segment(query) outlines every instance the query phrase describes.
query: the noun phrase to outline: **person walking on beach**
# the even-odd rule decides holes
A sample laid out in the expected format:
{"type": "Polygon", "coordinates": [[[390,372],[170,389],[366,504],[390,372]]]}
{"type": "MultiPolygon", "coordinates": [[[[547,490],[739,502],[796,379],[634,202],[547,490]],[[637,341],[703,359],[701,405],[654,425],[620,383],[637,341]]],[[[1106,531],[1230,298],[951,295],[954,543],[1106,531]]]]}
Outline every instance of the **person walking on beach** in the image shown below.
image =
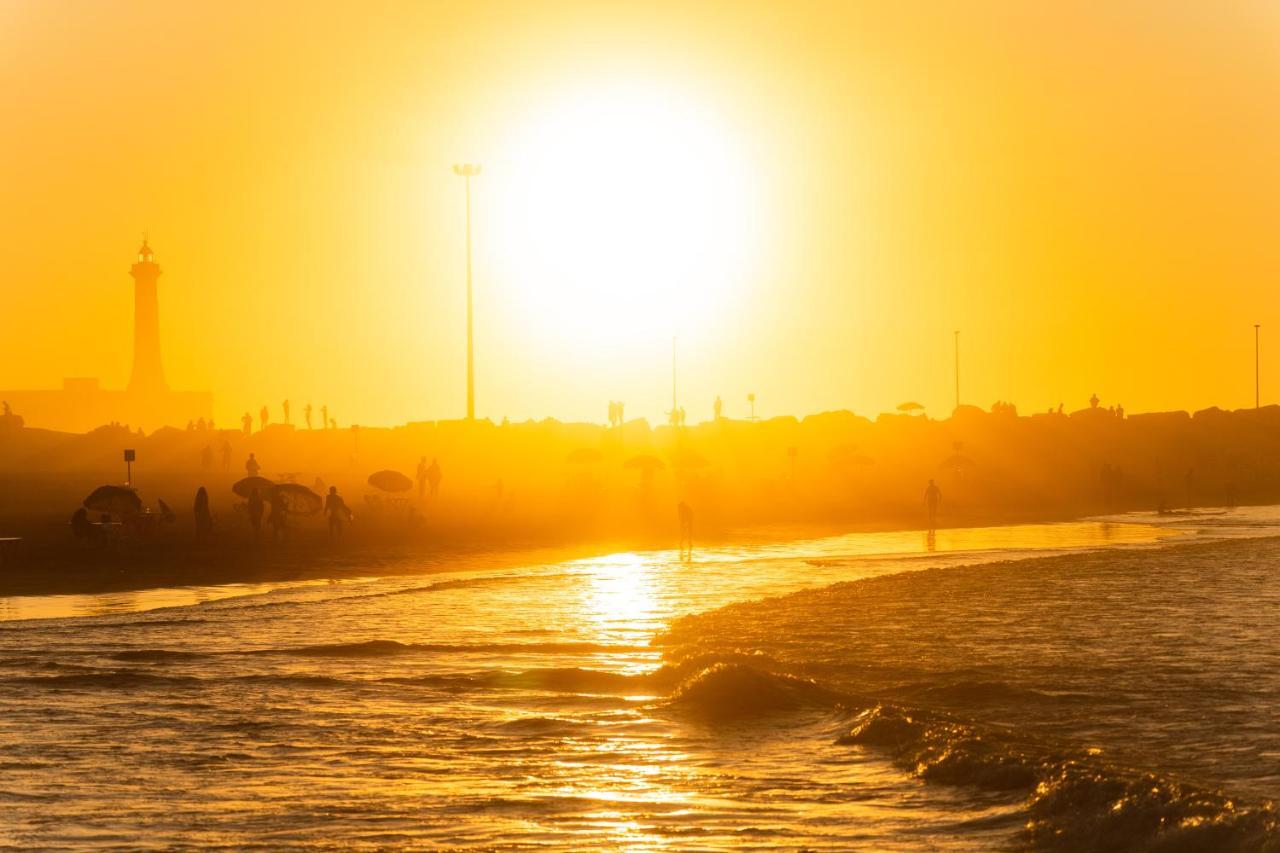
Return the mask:
{"type": "Polygon", "coordinates": [[[261,467],[256,459],[255,454],[251,451],[245,464],[245,469],[248,477],[258,477],[261,467]]]}
{"type": "Polygon", "coordinates": [[[252,433],[252,417],[248,411],[246,411],[241,419],[243,435],[248,436],[252,433]]]}
{"type": "Polygon", "coordinates": [[[260,420],[260,430],[265,430],[268,424],[269,418],[269,409],[264,405],[260,410],[259,416],[260,420]]]}
{"type": "Polygon", "coordinates": [[[210,540],[212,534],[213,522],[209,506],[209,497],[205,487],[201,486],[196,493],[193,506],[193,514],[195,525],[196,542],[201,544],[206,543],[210,540]]]}
{"type": "Polygon", "coordinates": [[[429,487],[430,496],[436,497],[438,493],[440,483],[442,479],[442,471],[437,459],[433,458],[431,464],[427,470],[426,474],[429,487]]]}
{"type": "Polygon", "coordinates": [[[941,491],[933,479],[930,479],[924,494],[924,501],[927,512],[928,525],[928,529],[931,533],[936,530],[937,515],[942,496],[941,491]]]}
{"type": "Polygon", "coordinates": [[[265,505],[260,491],[254,487],[248,499],[247,510],[249,519],[255,542],[260,541],[261,525],[264,513],[265,505]]]}
{"type": "Polygon", "coordinates": [[[335,486],[331,486],[325,500],[324,512],[328,518],[328,523],[330,536],[335,539],[340,537],[345,523],[350,521],[353,517],[343,498],[339,495],[335,486]]]}
{"type": "Polygon", "coordinates": [[[321,406],[321,426],[326,429],[329,428],[329,417],[327,404],[321,406]]]}
{"type": "Polygon", "coordinates": [[[307,429],[310,430],[313,428],[312,423],[312,419],[313,407],[309,401],[304,408],[304,416],[307,429]]]}
{"type": "Polygon", "coordinates": [[[421,456],[417,467],[416,476],[419,497],[420,501],[424,497],[428,479],[428,467],[426,461],[426,456],[421,456]]]}
{"type": "Polygon", "coordinates": [[[285,399],[282,404],[284,423],[287,425],[291,424],[291,405],[289,400],[285,399]]]}
{"type": "Polygon", "coordinates": [[[272,540],[274,544],[287,535],[287,508],[284,494],[279,489],[273,489],[271,493],[271,514],[269,520],[272,530],[272,540]]]}
{"type": "Polygon", "coordinates": [[[679,526],[679,547],[681,560],[692,559],[693,539],[693,510],[685,501],[681,500],[677,507],[679,526]]]}

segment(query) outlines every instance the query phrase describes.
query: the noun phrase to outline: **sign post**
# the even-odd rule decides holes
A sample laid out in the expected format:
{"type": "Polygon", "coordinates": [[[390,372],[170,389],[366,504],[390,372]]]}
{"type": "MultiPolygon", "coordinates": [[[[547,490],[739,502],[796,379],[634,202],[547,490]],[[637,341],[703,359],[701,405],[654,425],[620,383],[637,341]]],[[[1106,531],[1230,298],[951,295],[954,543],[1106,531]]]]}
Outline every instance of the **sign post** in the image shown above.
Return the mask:
{"type": "Polygon", "coordinates": [[[134,449],[125,449],[123,452],[123,457],[127,467],[127,472],[126,485],[131,487],[131,464],[136,458],[136,453],[134,449]]]}

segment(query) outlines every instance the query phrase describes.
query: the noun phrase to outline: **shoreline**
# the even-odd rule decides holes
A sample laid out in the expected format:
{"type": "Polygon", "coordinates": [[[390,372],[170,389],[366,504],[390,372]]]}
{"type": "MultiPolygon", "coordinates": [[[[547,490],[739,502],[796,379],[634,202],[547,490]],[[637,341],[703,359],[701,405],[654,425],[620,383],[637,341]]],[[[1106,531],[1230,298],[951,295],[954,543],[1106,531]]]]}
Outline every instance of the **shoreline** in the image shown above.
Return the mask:
{"type": "MultiPolygon", "coordinates": [[[[279,545],[234,540],[203,546],[175,539],[112,551],[88,549],[75,543],[34,542],[20,557],[0,566],[0,599],[19,596],[80,595],[249,583],[283,583],[349,579],[361,577],[428,575],[486,565],[497,567],[587,558],[625,551],[648,552],[674,550],[674,542],[664,536],[626,536],[509,535],[500,537],[466,532],[446,538],[433,529],[420,536],[380,541],[358,533],[334,544],[319,531],[303,530],[291,541],[279,545]]],[[[901,519],[853,523],[816,522],[754,525],[715,531],[698,540],[696,547],[718,547],[736,544],[769,544],[861,533],[921,532],[925,529],[901,519]]],[[[974,513],[949,519],[938,530],[1007,527],[1039,523],[1069,523],[1091,517],[1079,514],[1031,513],[993,515],[974,513]]]]}

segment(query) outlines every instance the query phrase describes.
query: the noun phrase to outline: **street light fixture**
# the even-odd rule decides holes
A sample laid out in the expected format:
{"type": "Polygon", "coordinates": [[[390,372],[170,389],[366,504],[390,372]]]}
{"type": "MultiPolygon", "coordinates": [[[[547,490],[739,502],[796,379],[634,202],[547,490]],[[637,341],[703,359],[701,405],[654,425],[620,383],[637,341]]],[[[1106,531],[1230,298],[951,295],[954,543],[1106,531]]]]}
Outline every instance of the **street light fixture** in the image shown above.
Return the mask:
{"type": "Polygon", "coordinates": [[[454,174],[464,178],[466,189],[466,340],[467,344],[466,363],[466,381],[467,391],[466,416],[467,420],[474,420],[474,356],[473,331],[472,241],[471,232],[471,179],[480,175],[482,167],[478,164],[455,164],[453,168],[454,174]]]}

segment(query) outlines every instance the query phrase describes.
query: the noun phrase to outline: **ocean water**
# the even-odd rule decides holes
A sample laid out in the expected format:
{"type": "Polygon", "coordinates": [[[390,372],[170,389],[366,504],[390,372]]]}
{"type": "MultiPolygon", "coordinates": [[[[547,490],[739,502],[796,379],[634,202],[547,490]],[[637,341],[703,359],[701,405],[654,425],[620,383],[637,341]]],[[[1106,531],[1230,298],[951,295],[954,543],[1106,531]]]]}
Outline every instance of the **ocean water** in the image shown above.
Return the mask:
{"type": "Polygon", "coordinates": [[[668,552],[632,553],[498,569],[463,565],[450,573],[276,586],[161,590],[127,594],[0,599],[0,844],[31,847],[429,848],[439,846],[658,849],[786,848],[887,850],[1118,849],[1167,844],[1173,849],[1259,849],[1277,842],[1267,801],[1280,795],[1280,651],[1271,635],[1280,613],[1280,585],[1275,582],[1280,514],[1266,508],[1211,515],[1110,518],[1071,523],[917,533],[865,534],[702,551],[689,563],[668,552]]]}

